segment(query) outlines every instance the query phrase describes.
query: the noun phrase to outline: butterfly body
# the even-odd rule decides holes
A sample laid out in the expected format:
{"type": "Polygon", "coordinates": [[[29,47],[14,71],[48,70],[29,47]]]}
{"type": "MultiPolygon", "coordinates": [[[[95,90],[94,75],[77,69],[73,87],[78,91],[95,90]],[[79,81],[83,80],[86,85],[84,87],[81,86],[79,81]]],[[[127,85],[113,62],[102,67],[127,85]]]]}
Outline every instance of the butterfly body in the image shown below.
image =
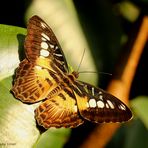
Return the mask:
{"type": "Polygon", "coordinates": [[[80,73],[74,71],[70,74],[68,67],[64,54],[59,44],[59,43],[50,27],[40,18],[37,16],[33,16],[29,21],[27,29],[28,32],[25,41],[25,50],[26,58],[20,63],[16,73],[16,76],[12,90],[15,97],[19,99],[23,102],[30,103],[43,102],[35,110],[35,117],[39,125],[43,126],[44,128],[57,127],[68,127],[72,128],[81,125],[86,120],[91,121],[96,123],[109,122],[120,122],[129,120],[132,116],[130,109],[122,102],[118,99],[112,95],[103,90],[92,85],[78,80],[78,74],[80,73]]]}

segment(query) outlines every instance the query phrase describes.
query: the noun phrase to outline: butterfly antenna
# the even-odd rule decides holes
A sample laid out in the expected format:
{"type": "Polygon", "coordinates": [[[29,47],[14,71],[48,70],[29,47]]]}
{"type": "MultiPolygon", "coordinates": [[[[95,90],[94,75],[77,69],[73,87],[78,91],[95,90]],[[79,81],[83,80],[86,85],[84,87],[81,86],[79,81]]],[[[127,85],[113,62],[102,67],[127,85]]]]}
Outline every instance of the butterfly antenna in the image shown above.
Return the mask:
{"type": "MultiPolygon", "coordinates": [[[[83,51],[83,52],[80,62],[78,66],[77,71],[78,72],[82,63],[84,56],[85,52],[85,48],[83,51]]],[[[97,75],[97,72],[95,71],[81,71],[78,73],[96,73],[97,75]]],[[[100,74],[104,74],[112,76],[112,74],[110,73],[103,72],[99,72],[100,74]]]]}
{"type": "Polygon", "coordinates": [[[84,74],[91,73],[96,73],[97,75],[97,72],[95,71],[81,71],[78,73],[86,73],[84,74]]]}
{"type": "Polygon", "coordinates": [[[112,76],[112,74],[110,73],[103,72],[99,72],[99,74],[103,74],[112,76]]]}
{"type": "Polygon", "coordinates": [[[77,67],[77,72],[78,72],[82,63],[84,56],[85,52],[85,48],[84,50],[80,61],[78,68],[77,67]]]}
{"type": "MultiPolygon", "coordinates": [[[[96,73],[97,75],[97,72],[95,71],[81,71],[78,73],[86,73],[84,74],[91,73],[96,73]]],[[[110,73],[103,72],[99,72],[99,74],[103,74],[112,76],[112,74],[110,73]]]]}

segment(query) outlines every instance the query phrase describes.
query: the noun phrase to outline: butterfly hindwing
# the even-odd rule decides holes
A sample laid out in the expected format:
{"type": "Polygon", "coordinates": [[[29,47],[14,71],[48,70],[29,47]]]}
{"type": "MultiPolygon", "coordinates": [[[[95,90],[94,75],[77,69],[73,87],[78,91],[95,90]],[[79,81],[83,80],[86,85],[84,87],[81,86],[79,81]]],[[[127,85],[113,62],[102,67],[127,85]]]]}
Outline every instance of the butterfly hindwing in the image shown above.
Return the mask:
{"type": "Polygon", "coordinates": [[[79,115],[78,109],[75,97],[72,90],[69,88],[65,88],[61,90],[58,95],[54,96],[51,98],[49,98],[40,105],[35,111],[35,116],[39,125],[41,125],[45,128],[54,127],[60,128],[58,127],[66,127],[73,128],[78,126],[84,122],[80,116],[79,115]]]}
{"type": "Polygon", "coordinates": [[[122,102],[114,96],[101,89],[84,82],[80,82],[80,81],[76,83],[78,89],[75,90],[75,93],[79,110],[80,114],[84,119],[98,123],[107,122],[121,122],[129,120],[132,116],[131,112],[127,106],[122,102]],[[79,92],[78,94],[78,90],[79,88],[79,92]]]}

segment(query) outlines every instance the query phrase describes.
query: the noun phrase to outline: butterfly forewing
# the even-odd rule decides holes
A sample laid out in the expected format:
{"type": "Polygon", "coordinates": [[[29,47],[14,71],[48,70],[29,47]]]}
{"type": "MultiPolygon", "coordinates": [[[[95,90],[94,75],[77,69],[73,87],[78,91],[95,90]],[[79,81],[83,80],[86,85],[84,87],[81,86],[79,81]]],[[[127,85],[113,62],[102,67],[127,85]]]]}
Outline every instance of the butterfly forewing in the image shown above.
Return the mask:
{"type": "Polygon", "coordinates": [[[64,72],[67,72],[68,70],[67,61],[66,63],[65,57],[63,51],[62,51],[57,39],[50,27],[40,18],[37,16],[33,16],[33,17],[29,19],[29,22],[27,28],[27,35],[25,41],[25,45],[26,55],[27,57],[30,61],[34,62],[40,58],[43,58],[47,60],[50,59],[56,64],[54,65],[58,65],[60,69],[64,72]]]}
{"type": "Polygon", "coordinates": [[[81,97],[77,92],[79,91],[75,91],[76,98],[77,98],[77,102],[81,116],[87,120],[92,121],[97,123],[108,122],[119,122],[128,121],[132,116],[132,114],[129,108],[122,102],[114,96],[101,89],[84,82],[80,82],[80,81],[76,83],[78,88],[82,92],[83,96],[81,97]]]}

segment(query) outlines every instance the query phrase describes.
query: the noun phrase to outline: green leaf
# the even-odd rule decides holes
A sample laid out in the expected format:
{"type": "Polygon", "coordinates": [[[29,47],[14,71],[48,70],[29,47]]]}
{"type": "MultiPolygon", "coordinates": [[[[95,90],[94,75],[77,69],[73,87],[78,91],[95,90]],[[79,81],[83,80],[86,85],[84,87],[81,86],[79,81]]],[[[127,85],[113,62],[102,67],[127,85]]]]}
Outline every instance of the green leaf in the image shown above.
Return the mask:
{"type": "MultiPolygon", "coordinates": [[[[126,130],[127,130],[126,134],[126,138],[124,142],[123,148],[143,148],[148,146],[148,132],[146,128],[142,122],[140,121],[142,120],[136,119],[134,121],[133,119],[133,123],[132,121],[129,126],[126,126],[126,130]]],[[[122,141],[123,143],[123,139],[121,139],[122,141]]]]}
{"type": "Polygon", "coordinates": [[[118,147],[123,148],[141,148],[139,147],[144,148],[147,144],[148,146],[148,133],[146,128],[143,123],[140,119],[135,119],[135,118],[129,122],[125,124],[121,124],[123,125],[118,129],[116,133],[106,147],[109,148],[120,148],[118,147]]]}
{"type": "Polygon", "coordinates": [[[135,119],[135,118],[132,120],[127,124],[122,124],[122,126],[118,129],[116,133],[113,137],[111,141],[108,143],[107,148],[120,148],[118,147],[123,148],[144,148],[148,147],[148,132],[146,128],[140,119],[135,119]]]}
{"type": "Polygon", "coordinates": [[[26,34],[26,29],[25,29],[18,27],[11,26],[5,25],[1,25],[0,23],[0,80],[9,76],[13,74],[14,74],[14,69],[18,66],[19,60],[22,57],[18,57],[20,56],[18,53],[22,52],[23,48],[24,35],[26,34]]]}
{"type": "Polygon", "coordinates": [[[34,147],[37,148],[42,148],[40,147],[49,148],[59,148],[63,147],[63,143],[65,143],[68,139],[70,133],[70,129],[61,128],[59,129],[52,128],[48,129],[45,133],[42,134],[34,147]]]}
{"type": "Polygon", "coordinates": [[[138,117],[140,118],[147,128],[148,130],[148,97],[144,96],[140,96],[135,99],[131,101],[131,103],[133,110],[138,117]]]}

